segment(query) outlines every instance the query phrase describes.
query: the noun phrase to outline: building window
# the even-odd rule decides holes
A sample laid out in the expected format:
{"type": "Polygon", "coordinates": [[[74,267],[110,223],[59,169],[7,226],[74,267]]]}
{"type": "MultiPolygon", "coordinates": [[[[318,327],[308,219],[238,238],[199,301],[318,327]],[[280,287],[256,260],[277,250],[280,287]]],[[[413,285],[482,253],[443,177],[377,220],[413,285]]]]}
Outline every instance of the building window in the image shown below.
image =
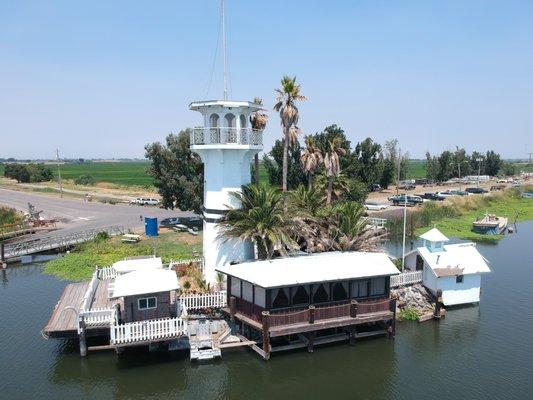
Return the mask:
{"type": "Polygon", "coordinates": [[[210,117],[210,126],[214,128],[218,128],[219,126],[219,118],[218,114],[212,114],[210,117]]]}
{"type": "Polygon", "coordinates": [[[294,292],[292,300],[292,305],[297,305],[308,304],[310,299],[309,300],[309,295],[305,287],[303,286],[298,286],[294,292]]]}
{"type": "Polygon", "coordinates": [[[351,283],[352,287],[351,292],[352,298],[356,298],[367,297],[368,295],[368,280],[359,280],[351,283]]]}
{"type": "Polygon", "coordinates": [[[335,301],[344,300],[348,298],[348,294],[344,282],[338,282],[333,285],[333,300],[335,301]]]}
{"type": "Polygon", "coordinates": [[[233,277],[231,279],[231,295],[240,298],[241,296],[241,280],[237,278],[233,277]]]}
{"type": "Polygon", "coordinates": [[[242,298],[246,301],[252,303],[253,301],[253,286],[251,283],[244,281],[243,280],[242,291],[242,298]]]}
{"type": "Polygon", "coordinates": [[[140,310],[144,310],[153,309],[157,308],[157,298],[155,297],[150,297],[146,298],[142,298],[138,299],[138,309],[140,310]]]}
{"type": "Polygon", "coordinates": [[[279,289],[275,289],[273,293],[274,295],[274,300],[272,304],[273,309],[274,308],[281,308],[288,307],[289,305],[289,299],[286,292],[286,288],[281,288],[279,289]]]}
{"type": "Polygon", "coordinates": [[[326,289],[323,284],[320,284],[316,290],[313,296],[313,303],[320,303],[327,302],[329,299],[328,291],[326,289]]]}
{"type": "Polygon", "coordinates": [[[463,275],[457,275],[456,278],[456,283],[463,283],[464,277],[463,275]]]}
{"type": "Polygon", "coordinates": [[[246,128],[247,123],[245,115],[241,114],[239,118],[240,118],[240,127],[242,128],[246,128]]]}
{"type": "Polygon", "coordinates": [[[384,295],[385,293],[385,278],[381,277],[379,278],[373,278],[371,281],[371,286],[370,295],[373,296],[384,295]]]}
{"type": "Polygon", "coordinates": [[[235,126],[235,117],[233,114],[229,113],[225,115],[226,125],[226,126],[230,128],[234,128],[235,126]]]}

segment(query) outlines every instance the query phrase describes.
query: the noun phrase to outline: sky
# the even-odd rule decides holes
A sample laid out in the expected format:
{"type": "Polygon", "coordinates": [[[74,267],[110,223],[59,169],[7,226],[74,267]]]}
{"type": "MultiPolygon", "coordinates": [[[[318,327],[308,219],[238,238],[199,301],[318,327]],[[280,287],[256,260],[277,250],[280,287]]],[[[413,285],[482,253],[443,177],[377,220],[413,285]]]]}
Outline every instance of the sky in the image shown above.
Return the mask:
{"type": "MultiPolygon", "coordinates": [[[[412,158],[423,158],[426,151],[434,153],[460,146],[468,151],[493,149],[506,158],[526,158],[526,152],[533,152],[533,1],[452,1],[353,1],[279,1],[225,0],[231,100],[249,100],[260,96],[271,113],[265,136],[265,151],[281,136],[279,117],[272,109],[275,99],[274,91],[283,75],[296,75],[308,100],[300,105],[300,127],[304,134],[316,133],[332,123],[342,127],[353,145],[369,136],[380,144],[395,137],[412,158]]],[[[52,158],[57,147],[64,158],[105,158],[144,157],[144,144],[163,140],[167,134],[201,124],[200,114],[187,109],[190,101],[222,98],[223,69],[220,49],[213,64],[219,29],[219,0],[171,1],[18,1],[0,1],[0,157],[52,158]]]]}

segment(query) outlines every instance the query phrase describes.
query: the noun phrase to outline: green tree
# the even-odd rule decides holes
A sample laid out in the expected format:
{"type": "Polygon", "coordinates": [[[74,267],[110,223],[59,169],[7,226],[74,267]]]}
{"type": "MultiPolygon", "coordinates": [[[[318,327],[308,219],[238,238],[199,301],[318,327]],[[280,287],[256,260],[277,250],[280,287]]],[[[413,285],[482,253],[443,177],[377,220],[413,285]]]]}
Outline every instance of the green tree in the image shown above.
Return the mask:
{"type": "Polygon", "coordinates": [[[516,174],[517,172],[517,170],[515,164],[507,162],[506,163],[502,163],[502,167],[500,169],[501,173],[506,176],[512,176],[516,174]]]}
{"type": "MultiPolygon", "coordinates": [[[[268,175],[270,185],[282,186],[283,174],[284,142],[284,138],[283,140],[276,140],[273,147],[269,153],[264,155],[263,159],[263,163],[268,175]]],[[[300,164],[302,149],[298,141],[294,145],[289,148],[287,171],[287,187],[291,189],[295,188],[302,184],[307,184],[307,177],[300,164]]]]}
{"type": "Polygon", "coordinates": [[[200,214],[203,203],[204,170],[201,158],[190,150],[190,129],[180,131],[177,135],[171,134],[166,137],[166,145],[156,142],[145,146],[146,157],[152,162],[148,172],[154,179],[154,184],[162,198],[162,205],[167,208],[193,211],[200,214]]]}
{"type": "Polygon", "coordinates": [[[496,176],[502,166],[503,162],[500,157],[500,155],[496,153],[492,150],[486,152],[485,159],[485,174],[492,176],[496,176]]]}
{"type": "Polygon", "coordinates": [[[287,249],[293,250],[299,247],[291,235],[294,223],[293,219],[285,217],[283,196],[279,189],[263,185],[248,185],[242,187],[242,192],[235,192],[230,194],[241,204],[241,208],[233,208],[229,210],[224,218],[217,224],[220,229],[219,237],[226,241],[233,238],[243,241],[250,241],[256,245],[260,259],[271,259],[276,251],[283,255],[287,255],[287,249]]]}
{"type": "Polygon", "coordinates": [[[274,110],[279,112],[284,137],[283,146],[282,183],[282,188],[283,192],[287,192],[288,188],[288,167],[289,163],[288,156],[288,150],[291,139],[298,131],[299,110],[296,105],[296,102],[306,100],[305,96],[300,94],[301,87],[296,82],[296,77],[284,76],[281,81],[281,87],[276,90],[277,94],[276,103],[274,106],[274,110]]]}
{"type": "Polygon", "coordinates": [[[373,184],[379,182],[383,168],[383,160],[381,156],[381,146],[370,138],[367,138],[356,145],[354,153],[358,159],[359,165],[358,173],[357,175],[359,180],[366,183],[369,187],[373,184]]]}
{"type": "Polygon", "coordinates": [[[333,188],[333,181],[334,177],[338,177],[341,171],[340,160],[340,156],[346,153],[344,149],[341,145],[340,137],[336,136],[329,142],[329,146],[328,150],[324,153],[324,164],[327,178],[328,178],[327,194],[327,198],[326,202],[328,205],[331,203],[331,199],[333,188]]]}

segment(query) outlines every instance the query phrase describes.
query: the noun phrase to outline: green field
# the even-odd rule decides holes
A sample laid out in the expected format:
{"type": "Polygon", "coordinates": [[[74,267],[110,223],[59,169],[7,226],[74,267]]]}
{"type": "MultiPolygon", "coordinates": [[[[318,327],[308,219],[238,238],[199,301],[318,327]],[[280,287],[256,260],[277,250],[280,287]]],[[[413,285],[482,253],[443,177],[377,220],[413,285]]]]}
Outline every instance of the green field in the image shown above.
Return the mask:
{"type": "MultiPolygon", "coordinates": [[[[73,180],[78,176],[87,174],[93,176],[97,182],[106,182],[126,186],[140,186],[147,187],[152,186],[153,180],[147,173],[150,163],[146,162],[87,162],[83,163],[67,163],[61,165],[61,175],[63,179],[69,179],[73,180]]],[[[56,175],[57,173],[57,167],[54,165],[50,165],[56,175]]],[[[0,164],[0,174],[3,175],[3,165],[0,164]]]]}

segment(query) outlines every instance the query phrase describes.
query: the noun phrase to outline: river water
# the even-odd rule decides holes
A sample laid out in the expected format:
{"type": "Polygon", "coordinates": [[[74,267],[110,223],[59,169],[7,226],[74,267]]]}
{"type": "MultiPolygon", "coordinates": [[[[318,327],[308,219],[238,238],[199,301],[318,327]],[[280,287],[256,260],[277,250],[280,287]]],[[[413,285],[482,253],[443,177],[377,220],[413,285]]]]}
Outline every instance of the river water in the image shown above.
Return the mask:
{"type": "Polygon", "coordinates": [[[493,245],[479,244],[479,249],[491,263],[492,273],[484,276],[481,305],[454,309],[440,322],[429,321],[423,324],[408,322],[398,324],[396,339],[376,338],[359,342],[353,347],[343,344],[316,348],[312,355],[304,351],[276,354],[267,363],[247,348],[223,352],[222,361],[191,364],[186,353],[150,353],[144,350],[128,351],[118,357],[112,352],[90,353],[87,358],[80,359],[76,342],[43,339],[39,331],[45,324],[66,283],[42,274],[40,265],[14,267],[1,272],[0,301],[0,399],[129,399],[137,398],[160,399],[268,399],[286,398],[297,399],[334,398],[386,399],[533,399],[533,263],[529,246],[533,245],[533,222],[518,225],[518,232],[493,245]]]}

